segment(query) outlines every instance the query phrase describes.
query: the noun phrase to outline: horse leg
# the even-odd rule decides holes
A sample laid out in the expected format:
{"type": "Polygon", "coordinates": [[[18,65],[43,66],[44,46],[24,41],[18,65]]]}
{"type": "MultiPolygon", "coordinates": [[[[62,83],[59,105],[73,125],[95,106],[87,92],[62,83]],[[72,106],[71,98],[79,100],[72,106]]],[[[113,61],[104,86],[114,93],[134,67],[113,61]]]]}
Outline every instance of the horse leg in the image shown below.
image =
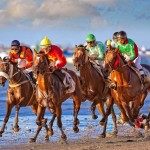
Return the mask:
{"type": "Polygon", "coordinates": [[[78,133],[79,131],[79,129],[77,125],[79,124],[78,113],[80,109],[81,101],[76,97],[75,96],[73,100],[74,106],[74,125],[73,129],[75,133],[78,133]]]}
{"type": "Polygon", "coordinates": [[[2,127],[0,131],[0,137],[2,137],[2,133],[4,132],[5,128],[6,125],[9,119],[9,118],[13,105],[8,103],[8,102],[7,100],[6,107],[6,113],[2,127]]]}
{"type": "Polygon", "coordinates": [[[46,108],[43,108],[41,112],[41,124],[43,128],[44,126],[46,131],[46,135],[45,138],[43,139],[48,141],[49,139],[49,129],[46,123],[47,123],[47,119],[45,118],[44,117],[45,112],[46,108]]]}
{"type": "Polygon", "coordinates": [[[38,104],[34,104],[30,105],[30,106],[35,115],[37,116],[37,114],[38,104]]]}
{"type": "Polygon", "coordinates": [[[112,118],[114,125],[114,131],[112,133],[113,135],[117,135],[118,131],[117,124],[117,120],[115,112],[113,106],[112,107],[111,112],[112,118]]]}
{"type": "Polygon", "coordinates": [[[42,127],[42,125],[41,120],[43,116],[42,115],[42,110],[45,109],[43,110],[47,109],[44,107],[40,107],[42,106],[38,105],[37,114],[36,124],[38,125],[38,128],[34,137],[29,139],[29,142],[35,142],[40,131],[41,131],[42,127]]]}
{"type": "Polygon", "coordinates": [[[128,115],[130,121],[133,122],[134,122],[134,119],[132,113],[131,115],[131,110],[129,106],[126,102],[122,102],[122,105],[124,109],[125,110],[127,115],[128,115]]]}
{"type": "Polygon", "coordinates": [[[15,120],[15,124],[13,129],[16,133],[17,132],[19,131],[19,127],[18,123],[19,119],[18,120],[18,115],[20,108],[20,106],[18,105],[16,105],[16,111],[15,120]]]}
{"type": "Polygon", "coordinates": [[[61,117],[62,111],[61,106],[57,106],[56,109],[57,122],[57,126],[58,126],[61,132],[61,138],[65,140],[67,139],[67,138],[62,128],[62,124],[61,117]]]}
{"type": "Polygon", "coordinates": [[[126,112],[121,103],[117,103],[117,105],[119,109],[121,112],[121,118],[123,122],[122,123],[130,121],[129,120],[129,119],[127,115],[126,116],[126,112]]]}
{"type": "Polygon", "coordinates": [[[92,118],[93,120],[94,118],[94,120],[98,118],[98,117],[95,113],[96,106],[96,102],[94,101],[91,106],[92,118]]]}
{"type": "Polygon", "coordinates": [[[51,136],[54,134],[53,130],[52,126],[53,128],[53,124],[56,117],[56,114],[53,114],[51,121],[49,123],[49,132],[48,132],[50,137],[51,136]]]}
{"type": "Polygon", "coordinates": [[[101,124],[103,126],[105,122],[105,113],[104,106],[104,102],[102,100],[97,103],[97,107],[99,111],[102,116],[102,118],[100,122],[100,126],[101,124]]]}

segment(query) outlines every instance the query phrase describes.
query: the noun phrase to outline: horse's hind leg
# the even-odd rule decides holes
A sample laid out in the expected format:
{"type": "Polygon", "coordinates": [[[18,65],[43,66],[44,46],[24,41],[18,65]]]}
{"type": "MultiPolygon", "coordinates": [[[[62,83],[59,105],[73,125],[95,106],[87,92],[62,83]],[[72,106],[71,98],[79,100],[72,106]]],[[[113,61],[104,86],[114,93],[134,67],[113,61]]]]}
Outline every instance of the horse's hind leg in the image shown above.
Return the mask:
{"type": "Polygon", "coordinates": [[[38,104],[37,103],[30,105],[30,106],[35,115],[37,116],[37,114],[38,104]]]}
{"type": "Polygon", "coordinates": [[[53,130],[52,126],[53,128],[53,124],[56,117],[56,114],[53,114],[51,121],[49,123],[49,132],[48,132],[51,137],[54,133],[53,130]]]}
{"type": "Polygon", "coordinates": [[[13,129],[16,133],[17,132],[19,131],[19,127],[18,123],[19,119],[18,120],[18,115],[20,108],[20,106],[16,105],[16,111],[15,120],[15,124],[13,129]]]}
{"type": "Polygon", "coordinates": [[[2,133],[4,132],[5,128],[6,125],[9,119],[9,118],[13,105],[8,103],[8,102],[7,100],[6,107],[6,113],[2,127],[0,131],[0,137],[2,137],[2,133]]]}
{"type": "Polygon", "coordinates": [[[40,131],[41,131],[42,127],[42,125],[41,120],[43,116],[42,112],[43,108],[44,110],[47,108],[43,107],[40,107],[42,106],[38,105],[37,116],[36,123],[38,126],[38,128],[34,137],[29,139],[29,142],[35,142],[40,131]]]}
{"type": "Polygon", "coordinates": [[[98,117],[95,113],[96,106],[96,102],[94,101],[91,106],[92,118],[93,119],[97,119],[98,117]]]}
{"type": "Polygon", "coordinates": [[[101,99],[101,101],[97,103],[97,107],[99,111],[102,116],[102,118],[100,122],[100,125],[104,125],[105,121],[105,112],[104,107],[104,103],[101,99]]]}
{"type": "Polygon", "coordinates": [[[67,139],[67,138],[62,128],[62,124],[61,117],[62,111],[61,106],[57,106],[59,107],[56,107],[56,111],[57,121],[57,125],[59,128],[61,132],[61,138],[65,140],[67,139]]]}
{"type": "Polygon", "coordinates": [[[78,114],[80,109],[81,101],[76,97],[73,98],[74,108],[74,125],[73,129],[75,133],[78,133],[79,131],[78,125],[79,123],[78,114]]]}

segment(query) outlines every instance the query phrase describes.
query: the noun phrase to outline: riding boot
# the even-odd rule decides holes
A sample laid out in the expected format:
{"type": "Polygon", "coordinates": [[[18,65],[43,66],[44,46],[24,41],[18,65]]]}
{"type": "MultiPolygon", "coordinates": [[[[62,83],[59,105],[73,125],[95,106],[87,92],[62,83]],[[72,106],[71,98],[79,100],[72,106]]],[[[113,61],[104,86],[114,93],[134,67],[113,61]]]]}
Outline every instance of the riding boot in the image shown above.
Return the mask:
{"type": "Polygon", "coordinates": [[[69,87],[63,84],[65,83],[63,82],[66,76],[63,72],[62,74],[62,72],[59,68],[58,70],[55,70],[54,73],[59,79],[62,83],[64,86],[64,89],[67,90],[68,88],[69,87]]]}
{"type": "Polygon", "coordinates": [[[139,69],[141,77],[141,80],[144,85],[145,79],[144,81],[145,77],[143,69],[139,69]]]}
{"type": "Polygon", "coordinates": [[[30,72],[29,73],[29,74],[34,84],[36,85],[36,79],[35,79],[32,71],[30,72]]]}

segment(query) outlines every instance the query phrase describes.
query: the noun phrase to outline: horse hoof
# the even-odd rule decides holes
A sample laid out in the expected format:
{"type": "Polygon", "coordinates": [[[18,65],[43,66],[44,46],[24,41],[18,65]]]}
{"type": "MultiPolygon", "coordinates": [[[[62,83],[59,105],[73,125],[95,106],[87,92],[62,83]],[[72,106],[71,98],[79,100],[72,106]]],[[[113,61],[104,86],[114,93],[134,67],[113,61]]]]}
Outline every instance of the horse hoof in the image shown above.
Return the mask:
{"type": "Polygon", "coordinates": [[[19,127],[15,127],[13,128],[14,132],[19,132],[19,127]]]}
{"type": "Polygon", "coordinates": [[[111,136],[117,136],[118,131],[112,131],[114,132],[109,132],[108,135],[111,136]]]}
{"type": "Polygon", "coordinates": [[[96,120],[98,117],[97,115],[92,115],[92,119],[96,120]]]}
{"type": "Polygon", "coordinates": [[[105,138],[106,136],[106,134],[100,134],[96,136],[99,138],[105,138]]]}
{"type": "Polygon", "coordinates": [[[73,129],[75,133],[78,133],[79,132],[79,128],[78,127],[74,127],[73,129]]]}
{"type": "Polygon", "coordinates": [[[54,134],[53,130],[49,130],[48,133],[49,136],[52,136],[54,134]]]}
{"type": "Polygon", "coordinates": [[[2,133],[0,133],[0,137],[2,137],[2,133]]]}
{"type": "Polygon", "coordinates": [[[36,142],[36,139],[35,138],[31,138],[27,141],[31,143],[33,142],[36,142]]]}
{"type": "Polygon", "coordinates": [[[61,138],[64,140],[67,140],[67,136],[64,134],[62,136],[61,134],[61,138]]]}
{"type": "Polygon", "coordinates": [[[77,120],[77,124],[80,124],[80,122],[78,118],[77,120]]]}
{"type": "Polygon", "coordinates": [[[100,123],[98,123],[102,126],[104,126],[104,122],[100,121],[100,123]]]}
{"type": "Polygon", "coordinates": [[[44,138],[45,141],[49,141],[49,137],[48,135],[45,137],[44,138]]]}

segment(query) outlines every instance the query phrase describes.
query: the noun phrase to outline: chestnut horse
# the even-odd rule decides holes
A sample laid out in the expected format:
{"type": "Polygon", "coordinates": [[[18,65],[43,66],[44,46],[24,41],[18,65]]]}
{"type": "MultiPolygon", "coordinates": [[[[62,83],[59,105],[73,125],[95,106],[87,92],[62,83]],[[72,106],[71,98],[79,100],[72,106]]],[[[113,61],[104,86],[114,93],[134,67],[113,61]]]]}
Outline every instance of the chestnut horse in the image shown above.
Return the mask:
{"type": "Polygon", "coordinates": [[[18,68],[17,65],[18,64],[11,63],[8,58],[2,60],[2,58],[0,58],[0,85],[3,86],[4,86],[7,79],[9,82],[8,88],[7,91],[7,98],[8,96],[6,103],[6,113],[3,125],[0,131],[0,135],[1,137],[3,132],[4,132],[7,121],[8,122],[11,111],[14,106],[16,106],[16,113],[15,120],[14,131],[18,132],[19,131],[18,118],[18,114],[20,107],[23,107],[30,106],[35,114],[36,116],[37,112],[38,104],[36,100],[35,88],[33,84],[31,84],[31,82],[26,76],[23,72],[23,71],[18,68]]]}
{"type": "MultiPolygon", "coordinates": [[[[104,78],[93,66],[93,65],[89,60],[88,53],[86,49],[87,48],[82,45],[80,45],[75,47],[75,51],[73,57],[74,65],[77,71],[80,71],[80,75],[82,87],[82,89],[85,99],[89,100],[94,103],[91,104],[92,116],[93,119],[97,119],[97,117],[95,114],[96,105],[99,111],[102,116],[102,120],[100,122],[101,125],[104,125],[103,131],[101,135],[103,137],[107,136],[106,135],[106,126],[105,126],[107,122],[106,114],[104,108],[104,104],[106,101],[107,99],[107,103],[106,104],[110,106],[108,107],[107,108],[107,113],[109,112],[113,113],[112,114],[114,125],[114,134],[117,134],[118,130],[117,129],[116,120],[116,116],[115,116],[113,107],[111,108],[109,101],[110,98],[111,100],[111,96],[109,93],[109,89],[110,88],[106,87],[107,90],[104,90],[106,85],[104,78]],[[109,111],[108,109],[109,107],[109,111]]],[[[100,67],[99,68],[100,70],[100,67]]]]}
{"type": "Polygon", "coordinates": [[[142,83],[136,72],[132,69],[131,64],[125,62],[125,60],[123,56],[116,50],[108,50],[105,56],[104,65],[105,72],[106,71],[110,73],[109,77],[113,83],[114,82],[115,82],[117,86],[116,89],[117,90],[111,89],[111,94],[113,98],[114,102],[113,100],[112,103],[115,103],[118,107],[121,112],[121,117],[124,122],[129,121],[134,122],[134,119],[138,118],[139,112],[144,103],[144,101],[147,95],[147,91],[143,91],[142,88],[142,83]],[[131,102],[132,102],[133,106],[132,107],[128,104],[131,102]]]}
{"type": "Polygon", "coordinates": [[[49,135],[53,135],[53,128],[52,130],[53,123],[56,117],[57,117],[57,125],[59,128],[61,132],[61,136],[62,140],[67,138],[62,128],[62,120],[61,122],[62,109],[61,107],[63,102],[67,100],[68,98],[72,98],[73,99],[74,109],[74,125],[73,129],[75,133],[79,132],[78,126],[79,122],[77,116],[80,109],[80,107],[82,100],[82,95],[80,87],[80,84],[78,76],[74,72],[70,70],[66,70],[68,74],[70,74],[76,85],[75,84],[75,89],[74,91],[70,93],[66,93],[66,91],[62,82],[54,73],[50,71],[49,67],[49,63],[50,63],[46,56],[43,54],[38,54],[35,50],[34,55],[34,65],[33,63],[34,73],[36,77],[37,75],[37,83],[38,81],[37,88],[37,93],[38,109],[37,118],[36,122],[38,126],[37,132],[34,137],[30,139],[30,142],[35,142],[39,133],[42,128],[40,119],[42,113],[43,115],[47,107],[52,112],[53,116],[49,124],[49,135]]]}

